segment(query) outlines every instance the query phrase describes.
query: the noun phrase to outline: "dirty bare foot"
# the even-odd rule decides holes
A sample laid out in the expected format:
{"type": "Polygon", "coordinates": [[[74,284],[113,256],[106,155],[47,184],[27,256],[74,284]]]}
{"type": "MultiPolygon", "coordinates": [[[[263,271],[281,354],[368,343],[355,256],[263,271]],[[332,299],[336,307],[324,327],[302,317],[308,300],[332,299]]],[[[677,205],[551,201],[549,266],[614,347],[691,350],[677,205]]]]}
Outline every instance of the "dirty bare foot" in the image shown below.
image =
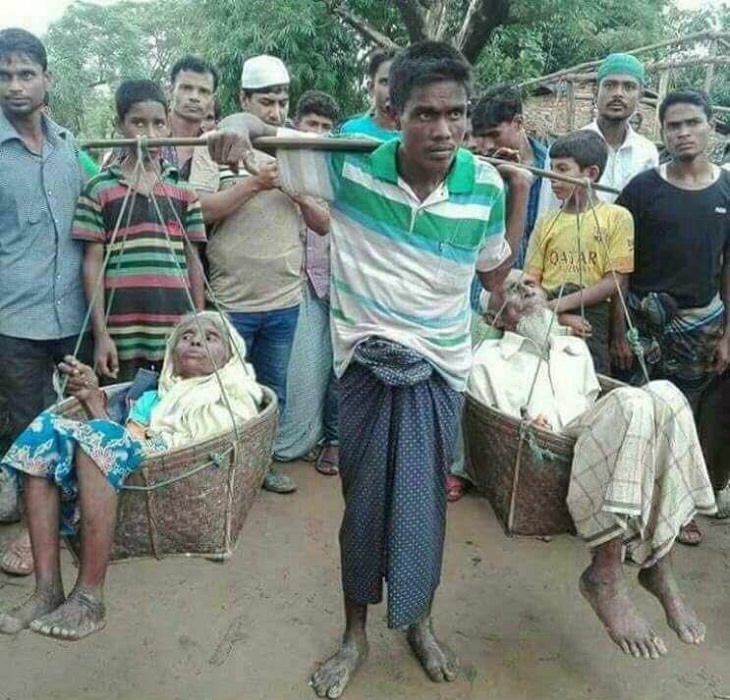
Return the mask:
{"type": "Polygon", "coordinates": [[[726,487],[726,488],[715,493],[717,508],[717,512],[715,516],[718,519],[725,519],[730,518],[730,487],[726,487]]]}
{"type": "Polygon", "coordinates": [[[665,557],[652,567],[639,571],[638,578],[641,585],[658,599],[664,609],[669,627],[676,632],[680,640],[688,644],[700,644],[704,641],[706,629],[705,625],[699,620],[695,612],[685,604],[668,562],[665,557]]]}
{"type": "Polygon", "coordinates": [[[65,602],[54,611],[36,618],[30,624],[30,629],[40,634],[64,640],[79,640],[104,628],[106,624],[105,615],[105,607],[102,601],[100,591],[96,589],[74,589],[65,602]]]}
{"type": "Polygon", "coordinates": [[[368,653],[368,644],[365,636],[352,635],[348,638],[344,639],[339,650],[322,665],[311,677],[310,684],[319,697],[332,699],[340,697],[354,674],[367,657],[368,653]]]}
{"type": "Polygon", "coordinates": [[[665,654],[667,650],[663,640],[659,638],[647,621],[643,619],[628,596],[622,578],[607,578],[600,580],[589,566],[580,577],[580,590],[603,624],[612,640],[626,653],[638,658],[656,659],[665,654]]]}
{"type": "Polygon", "coordinates": [[[4,554],[0,560],[0,568],[6,573],[17,576],[27,576],[33,573],[34,568],[34,564],[29,532],[25,527],[21,532],[8,546],[4,554]]]}
{"type": "Polygon", "coordinates": [[[33,620],[58,608],[64,601],[64,595],[61,583],[44,586],[38,586],[35,591],[26,602],[0,615],[0,633],[7,634],[14,634],[28,627],[33,620]]]}
{"type": "Polygon", "coordinates": [[[437,639],[433,631],[431,616],[424,620],[409,627],[407,634],[407,638],[411,648],[429,677],[433,682],[452,681],[458,676],[459,664],[455,655],[448,647],[437,639]]]}

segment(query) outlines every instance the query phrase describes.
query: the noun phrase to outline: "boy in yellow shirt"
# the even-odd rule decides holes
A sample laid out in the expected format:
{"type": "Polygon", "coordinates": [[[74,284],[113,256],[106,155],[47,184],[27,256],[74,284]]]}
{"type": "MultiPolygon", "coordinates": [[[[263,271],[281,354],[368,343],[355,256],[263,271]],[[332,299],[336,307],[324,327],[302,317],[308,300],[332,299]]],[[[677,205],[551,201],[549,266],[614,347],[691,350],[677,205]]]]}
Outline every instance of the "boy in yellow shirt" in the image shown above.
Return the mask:
{"type": "MultiPolygon", "coordinates": [[[[580,313],[583,307],[586,320],[591,324],[592,333],[587,342],[598,373],[610,372],[609,341],[610,298],[616,293],[616,282],[624,288],[634,265],[634,224],[630,212],[625,208],[599,200],[591,190],[555,180],[551,182],[554,194],[563,203],[560,211],[547,213],[537,221],[526,255],[525,271],[547,291],[552,310],[557,313],[580,313]],[[559,301],[561,286],[564,291],[559,301]]],[[[607,161],[607,148],[604,140],[595,132],[584,130],[569,134],[556,140],[550,148],[551,167],[555,173],[596,182],[600,179],[607,161]]]]}

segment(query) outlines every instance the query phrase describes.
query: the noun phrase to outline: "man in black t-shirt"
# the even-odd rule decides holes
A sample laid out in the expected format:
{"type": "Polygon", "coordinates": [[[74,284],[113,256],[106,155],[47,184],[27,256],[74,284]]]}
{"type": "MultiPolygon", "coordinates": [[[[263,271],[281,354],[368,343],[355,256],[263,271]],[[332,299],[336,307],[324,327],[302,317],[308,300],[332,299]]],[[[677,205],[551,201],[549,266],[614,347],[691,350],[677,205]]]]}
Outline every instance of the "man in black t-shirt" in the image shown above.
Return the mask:
{"type": "MultiPolygon", "coordinates": [[[[715,376],[726,370],[730,356],[730,333],[726,323],[726,304],[730,298],[730,215],[730,174],[711,163],[705,153],[711,131],[711,108],[707,96],[700,91],[684,90],[670,93],[659,108],[663,139],[672,160],[667,164],[640,174],[631,180],[616,202],[632,212],[635,222],[635,246],[634,273],[630,276],[628,303],[646,351],[647,365],[653,378],[670,379],[681,389],[696,410],[703,392],[715,376]]],[[[614,360],[619,367],[626,369],[632,364],[623,319],[617,319],[614,331],[614,360]]]]}
{"type": "MultiPolygon", "coordinates": [[[[697,415],[704,395],[715,378],[727,369],[730,356],[730,326],[727,322],[730,295],[730,172],[713,165],[706,156],[708,140],[712,131],[709,99],[705,93],[694,90],[682,90],[668,94],[659,109],[663,140],[672,159],[669,163],[637,175],[624,189],[617,202],[631,211],[635,221],[635,247],[634,273],[630,276],[627,302],[637,328],[651,378],[669,378],[685,395],[697,415]]],[[[615,367],[634,371],[633,379],[643,382],[626,339],[624,318],[617,313],[614,318],[612,353],[615,367]]],[[[680,536],[681,540],[695,545],[702,537],[695,524],[691,524],[680,536]]],[[[715,478],[714,485],[722,513],[730,513],[730,504],[724,504],[727,495],[715,478]]]]}

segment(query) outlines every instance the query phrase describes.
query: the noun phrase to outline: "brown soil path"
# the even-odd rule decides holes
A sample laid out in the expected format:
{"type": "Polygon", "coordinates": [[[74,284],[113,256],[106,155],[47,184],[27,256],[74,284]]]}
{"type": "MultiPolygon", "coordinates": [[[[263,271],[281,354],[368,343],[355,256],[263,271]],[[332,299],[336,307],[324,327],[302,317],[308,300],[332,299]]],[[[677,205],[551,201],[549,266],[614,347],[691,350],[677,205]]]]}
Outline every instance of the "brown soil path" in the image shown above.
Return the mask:
{"type": "MultiPolygon", "coordinates": [[[[341,505],[338,480],[317,475],[309,464],[289,467],[301,488],[294,496],[261,495],[253,509],[234,558],[225,565],[196,560],[126,563],[111,568],[107,596],[109,623],[105,631],[79,643],[58,643],[27,632],[0,640],[0,700],[282,700],[315,698],[305,683],[315,663],[333,650],[341,626],[337,534],[341,505]]],[[[505,538],[486,501],[470,495],[450,508],[445,575],[436,604],[436,629],[460,655],[464,668],[461,680],[448,686],[432,685],[412,658],[402,636],[385,628],[383,607],[374,608],[370,623],[371,656],[345,696],[351,700],[394,700],[412,698],[523,700],[660,700],[710,699],[730,696],[730,524],[702,521],[708,537],[700,548],[678,547],[675,560],[680,582],[709,628],[705,646],[686,648],[667,629],[669,656],[653,663],[631,659],[617,651],[577,592],[576,579],[586,563],[587,555],[579,541],[566,536],[547,541],[505,538]]],[[[18,602],[31,591],[32,581],[0,576],[0,600],[3,608],[18,602]]],[[[632,586],[640,610],[664,631],[662,613],[648,594],[632,586]]],[[[69,556],[65,555],[67,582],[74,578],[69,556]]],[[[2,527],[0,538],[7,539],[15,528],[2,527]]]]}

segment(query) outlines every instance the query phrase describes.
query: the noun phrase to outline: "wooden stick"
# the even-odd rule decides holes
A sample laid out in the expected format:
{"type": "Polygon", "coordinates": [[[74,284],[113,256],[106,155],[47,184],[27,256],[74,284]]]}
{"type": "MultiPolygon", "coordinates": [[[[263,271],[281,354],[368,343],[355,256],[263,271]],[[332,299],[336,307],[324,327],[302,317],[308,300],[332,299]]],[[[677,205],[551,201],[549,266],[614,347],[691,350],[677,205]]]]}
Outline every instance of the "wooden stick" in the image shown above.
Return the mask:
{"type": "MultiPolygon", "coordinates": [[[[261,137],[254,140],[253,145],[260,150],[269,151],[283,149],[298,150],[302,149],[332,151],[369,153],[376,149],[382,143],[373,139],[318,137],[261,137]]],[[[546,170],[523,164],[490,157],[476,156],[477,160],[482,160],[493,165],[508,165],[517,166],[538,176],[587,188],[590,184],[585,180],[562,175],[546,170]]],[[[207,146],[207,138],[170,138],[150,139],[142,143],[142,147],[180,146],[181,145],[202,147],[207,146]]],[[[80,146],[86,149],[106,149],[116,147],[136,146],[139,141],[135,139],[111,139],[82,142],[80,146]]],[[[590,183],[592,189],[613,194],[619,194],[619,190],[595,183],[590,183]]]]}
{"type": "MultiPolygon", "coordinates": [[[[730,33],[709,31],[711,32],[701,32],[672,39],[641,47],[625,52],[629,54],[634,55],[666,46],[677,45],[690,42],[698,42],[712,39],[724,41],[730,40],[730,33]]],[[[565,75],[597,67],[602,63],[603,59],[586,62],[539,77],[518,83],[520,87],[525,87],[553,80],[561,77],[565,75]]]]}
{"type": "MultiPolygon", "coordinates": [[[[669,69],[697,66],[697,65],[710,67],[716,65],[726,65],[730,64],[730,56],[714,56],[712,57],[698,57],[675,61],[667,61],[648,64],[645,67],[646,72],[650,73],[663,71],[669,69]]],[[[561,76],[561,81],[583,83],[593,82],[597,81],[598,74],[595,70],[588,72],[566,73],[561,76]]]]}

